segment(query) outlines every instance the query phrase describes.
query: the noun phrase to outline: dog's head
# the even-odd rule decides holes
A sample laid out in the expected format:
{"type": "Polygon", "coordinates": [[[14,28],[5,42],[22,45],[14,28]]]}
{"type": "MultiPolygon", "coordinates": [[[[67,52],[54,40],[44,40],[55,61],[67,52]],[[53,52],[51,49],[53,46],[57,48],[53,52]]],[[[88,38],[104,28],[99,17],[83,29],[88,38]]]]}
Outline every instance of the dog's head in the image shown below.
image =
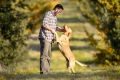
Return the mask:
{"type": "Polygon", "coordinates": [[[71,28],[66,25],[64,26],[65,32],[64,31],[65,35],[69,36],[72,32],[71,28]]]}

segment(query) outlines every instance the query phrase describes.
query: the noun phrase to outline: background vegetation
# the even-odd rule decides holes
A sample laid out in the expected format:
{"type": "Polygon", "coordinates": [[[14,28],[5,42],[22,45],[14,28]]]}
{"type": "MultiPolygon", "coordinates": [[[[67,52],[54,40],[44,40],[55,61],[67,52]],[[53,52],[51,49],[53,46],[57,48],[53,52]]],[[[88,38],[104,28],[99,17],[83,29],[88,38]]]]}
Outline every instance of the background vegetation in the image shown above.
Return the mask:
{"type": "Polygon", "coordinates": [[[118,0],[0,0],[0,80],[49,80],[57,80],[55,79],[62,80],[97,80],[119,80],[120,70],[119,61],[120,63],[120,15],[119,17],[120,11],[120,1],[118,0]],[[52,9],[57,3],[61,3],[64,7],[65,8],[64,12],[60,15],[58,17],[58,24],[59,26],[63,26],[65,24],[71,27],[73,31],[72,36],[70,40],[70,45],[73,52],[77,60],[78,60],[91,66],[89,67],[81,67],[77,65],[76,66],[76,74],[68,74],[65,63],[65,59],[64,58],[60,52],[55,42],[53,45],[52,52],[51,73],[46,76],[47,75],[40,75],[39,72],[39,55],[40,57],[39,48],[39,43],[40,45],[38,38],[39,31],[42,20],[42,18],[45,12],[52,9]],[[97,62],[98,64],[95,63],[97,62]]]}
{"type": "Polygon", "coordinates": [[[80,6],[79,6],[81,13],[82,11],[83,16],[87,17],[85,18],[87,19],[93,24],[94,24],[99,33],[99,35],[102,39],[102,42],[96,41],[96,39],[94,39],[94,35],[93,34],[89,34],[87,31],[87,33],[91,41],[93,46],[97,48],[96,49],[100,51],[101,52],[97,53],[97,61],[103,63],[111,65],[115,65],[119,64],[120,57],[119,52],[120,54],[120,42],[119,44],[120,40],[120,25],[119,27],[120,20],[119,22],[120,16],[119,17],[120,11],[120,4],[119,0],[111,0],[113,1],[105,0],[98,0],[94,1],[90,0],[79,0],[80,6]],[[104,44],[104,47],[100,47],[102,46],[98,44],[104,44]]]}

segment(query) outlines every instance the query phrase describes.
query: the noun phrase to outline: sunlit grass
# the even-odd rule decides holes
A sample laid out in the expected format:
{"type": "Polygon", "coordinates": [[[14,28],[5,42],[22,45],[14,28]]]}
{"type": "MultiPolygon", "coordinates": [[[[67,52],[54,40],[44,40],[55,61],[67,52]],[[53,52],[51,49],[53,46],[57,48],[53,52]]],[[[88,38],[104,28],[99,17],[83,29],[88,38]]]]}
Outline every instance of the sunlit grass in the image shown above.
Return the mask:
{"type": "MultiPolygon", "coordinates": [[[[16,70],[16,71],[13,78],[13,75],[12,77],[8,76],[8,78],[14,79],[17,80],[18,78],[28,80],[61,80],[72,80],[70,79],[77,80],[119,80],[120,68],[119,66],[114,67],[108,67],[96,65],[94,63],[95,57],[90,52],[95,50],[89,45],[89,40],[88,42],[87,37],[84,32],[78,32],[79,30],[77,31],[73,31],[70,41],[70,46],[74,55],[75,55],[76,59],[81,62],[87,64],[91,66],[89,67],[81,67],[78,65],[77,64],[75,68],[76,74],[72,74],[68,73],[68,71],[66,67],[66,61],[65,59],[59,50],[56,43],[54,44],[53,45],[52,57],[51,64],[51,70],[50,74],[46,75],[40,75],[39,72],[39,61],[40,57],[39,46],[39,40],[28,40],[27,42],[31,47],[28,48],[29,52],[29,56],[27,60],[28,61],[23,62],[16,70]]],[[[76,24],[71,24],[74,25],[76,24]]],[[[75,28],[78,29],[80,28],[75,28]]],[[[78,24],[77,26],[79,26],[78,24]]],[[[4,76],[3,77],[4,79],[4,76]]]]}

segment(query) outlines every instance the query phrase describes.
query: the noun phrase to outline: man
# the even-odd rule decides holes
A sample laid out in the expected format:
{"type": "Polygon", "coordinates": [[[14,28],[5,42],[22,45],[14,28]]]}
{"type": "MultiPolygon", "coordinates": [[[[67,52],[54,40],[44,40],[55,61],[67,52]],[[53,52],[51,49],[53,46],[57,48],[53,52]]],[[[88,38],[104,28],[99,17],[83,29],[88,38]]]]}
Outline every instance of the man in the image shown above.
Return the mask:
{"type": "Polygon", "coordinates": [[[40,73],[43,74],[47,74],[50,70],[50,66],[51,54],[51,50],[52,42],[54,41],[55,35],[54,36],[55,31],[65,32],[63,31],[65,31],[64,28],[61,28],[57,26],[57,17],[56,16],[62,12],[64,10],[62,5],[61,4],[57,4],[54,8],[53,10],[46,12],[44,17],[43,20],[42,26],[40,30],[39,36],[40,44],[40,54],[41,52],[40,59],[40,73]]]}

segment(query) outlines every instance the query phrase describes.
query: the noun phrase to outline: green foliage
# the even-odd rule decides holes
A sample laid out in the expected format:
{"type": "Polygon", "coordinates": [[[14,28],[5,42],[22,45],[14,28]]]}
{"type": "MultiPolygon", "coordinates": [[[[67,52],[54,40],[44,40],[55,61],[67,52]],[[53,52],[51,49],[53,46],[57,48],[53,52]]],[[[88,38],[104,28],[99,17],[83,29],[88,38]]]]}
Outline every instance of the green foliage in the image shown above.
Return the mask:
{"type": "Polygon", "coordinates": [[[112,14],[119,15],[120,13],[120,0],[111,0],[113,1],[107,0],[97,0],[100,4],[104,6],[108,11],[114,13],[112,14]]]}
{"type": "Polygon", "coordinates": [[[42,18],[42,14],[46,11],[51,9],[51,7],[49,6],[53,5],[53,4],[46,0],[1,0],[0,3],[0,64],[5,66],[9,66],[15,64],[16,64],[21,61],[25,59],[27,55],[26,46],[25,42],[28,34],[29,33],[28,30],[29,29],[33,31],[40,27],[40,19],[42,18]]]}
{"type": "Polygon", "coordinates": [[[48,9],[46,0],[41,0],[43,1],[39,0],[27,0],[23,1],[23,4],[27,5],[27,10],[29,11],[28,14],[29,19],[28,17],[29,21],[29,22],[27,26],[27,29],[33,32],[40,27],[41,20],[44,12],[48,10],[49,8],[48,9]]]}
{"type": "Polygon", "coordinates": [[[25,44],[26,46],[25,42],[26,38],[25,34],[26,24],[27,26],[27,21],[25,19],[26,15],[21,13],[17,11],[12,9],[11,7],[12,3],[11,5],[12,0],[10,1],[4,1],[4,3],[0,5],[0,64],[5,66],[9,66],[15,64],[16,64],[25,58],[22,57],[27,57],[24,55],[27,55],[26,49],[25,44]]]}
{"type": "Polygon", "coordinates": [[[110,27],[110,31],[108,35],[110,39],[111,43],[111,44],[115,50],[116,50],[119,55],[120,51],[120,17],[116,18],[116,19],[114,23],[114,25],[111,29],[110,27]]]}
{"type": "MultiPolygon", "coordinates": [[[[80,10],[84,17],[88,20],[93,24],[96,25],[96,29],[98,30],[100,35],[102,39],[101,39],[104,44],[105,47],[104,48],[100,46],[99,45],[99,41],[98,44],[94,44],[94,47],[97,47],[95,48],[101,52],[96,56],[98,57],[97,61],[103,63],[110,63],[115,65],[115,64],[119,63],[120,59],[119,56],[120,58],[120,49],[119,51],[120,47],[120,18],[119,16],[120,12],[120,5],[119,0],[111,0],[113,1],[105,0],[81,0],[80,3],[80,10]],[[111,48],[111,51],[109,51],[109,48],[111,48]]],[[[88,36],[90,39],[91,43],[96,43],[94,38],[89,35],[88,36]]]]}
{"type": "Polygon", "coordinates": [[[42,23],[43,14],[47,11],[50,10],[52,10],[56,3],[57,5],[58,1],[50,0],[52,1],[44,0],[26,0],[22,2],[24,3],[23,4],[27,5],[29,13],[28,12],[29,19],[29,23],[27,27],[27,29],[31,30],[33,33],[36,29],[40,28],[40,24],[42,23]]]}
{"type": "Polygon", "coordinates": [[[117,65],[120,59],[120,58],[119,54],[115,53],[117,52],[111,48],[106,49],[108,50],[104,49],[99,49],[100,53],[97,54],[97,59],[98,57],[97,62],[98,62],[109,65],[117,65]],[[102,60],[99,60],[100,59],[102,60]]]}

